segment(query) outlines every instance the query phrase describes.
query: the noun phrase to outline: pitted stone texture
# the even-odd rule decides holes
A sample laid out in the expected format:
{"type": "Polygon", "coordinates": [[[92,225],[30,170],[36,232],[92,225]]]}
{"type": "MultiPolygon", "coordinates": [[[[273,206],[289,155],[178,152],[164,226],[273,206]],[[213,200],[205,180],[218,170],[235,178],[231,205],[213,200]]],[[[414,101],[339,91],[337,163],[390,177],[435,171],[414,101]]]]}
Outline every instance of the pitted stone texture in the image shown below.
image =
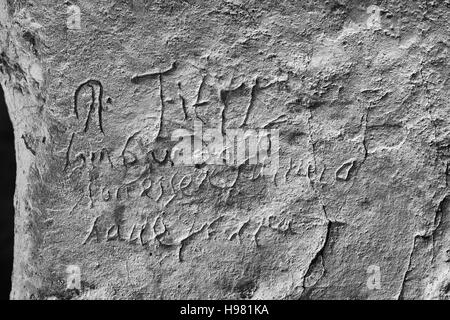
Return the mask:
{"type": "Polygon", "coordinates": [[[16,200],[16,240],[12,299],[397,299],[448,299],[448,229],[447,170],[449,138],[447,88],[448,71],[449,5],[446,1],[373,1],[136,1],[1,1],[0,76],[15,129],[18,170],[16,200]],[[178,129],[193,130],[195,118],[208,128],[233,129],[280,129],[280,167],[275,177],[261,176],[256,165],[229,166],[203,165],[183,167],[171,164],[172,132],[178,129]],[[72,22],[78,10],[67,9],[75,4],[80,10],[80,29],[72,22]],[[77,276],[79,269],[80,285],[67,280],[77,276]]]}

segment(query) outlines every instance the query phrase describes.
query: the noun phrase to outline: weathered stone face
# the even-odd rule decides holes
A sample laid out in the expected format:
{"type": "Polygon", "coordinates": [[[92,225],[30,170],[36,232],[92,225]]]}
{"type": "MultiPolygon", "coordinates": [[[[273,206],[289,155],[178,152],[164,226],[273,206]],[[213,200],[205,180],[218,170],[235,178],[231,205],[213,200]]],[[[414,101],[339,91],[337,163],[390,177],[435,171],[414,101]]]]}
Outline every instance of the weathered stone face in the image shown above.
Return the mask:
{"type": "Polygon", "coordinates": [[[16,200],[16,236],[12,299],[40,299],[215,299],[219,298],[258,299],[341,299],[448,298],[449,204],[447,200],[447,172],[449,131],[448,70],[449,5],[444,1],[426,4],[395,1],[385,4],[355,1],[132,1],[0,1],[0,76],[15,129],[18,170],[16,200]]]}

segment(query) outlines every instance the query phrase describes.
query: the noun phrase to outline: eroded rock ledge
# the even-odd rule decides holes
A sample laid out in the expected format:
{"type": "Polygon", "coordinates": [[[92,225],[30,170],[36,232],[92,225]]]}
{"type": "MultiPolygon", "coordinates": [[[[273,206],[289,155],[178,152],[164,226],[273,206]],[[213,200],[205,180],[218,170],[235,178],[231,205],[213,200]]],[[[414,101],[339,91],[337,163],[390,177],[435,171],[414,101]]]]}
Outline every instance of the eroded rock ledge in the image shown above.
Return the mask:
{"type": "Polygon", "coordinates": [[[388,299],[448,299],[450,250],[448,180],[449,116],[449,62],[450,4],[446,1],[241,1],[72,1],[0,1],[0,77],[15,130],[17,159],[16,232],[12,299],[20,299],[388,299]],[[257,164],[224,165],[201,163],[189,166],[174,165],[172,133],[176,130],[193,130],[195,119],[205,127],[226,130],[279,130],[279,169],[275,176],[263,176],[257,164]],[[74,271],[82,277],[71,288],[67,273],[74,271]]]}

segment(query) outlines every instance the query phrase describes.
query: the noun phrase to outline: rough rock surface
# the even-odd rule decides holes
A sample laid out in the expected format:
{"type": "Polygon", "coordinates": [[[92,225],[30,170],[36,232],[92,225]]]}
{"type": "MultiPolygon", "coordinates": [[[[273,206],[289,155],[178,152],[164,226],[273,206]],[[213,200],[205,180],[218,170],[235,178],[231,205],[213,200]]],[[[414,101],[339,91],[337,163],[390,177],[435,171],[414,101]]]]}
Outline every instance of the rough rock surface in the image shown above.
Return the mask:
{"type": "Polygon", "coordinates": [[[450,142],[449,63],[450,1],[294,1],[102,0],[98,1],[0,0],[0,77],[15,131],[18,170],[17,175],[13,299],[402,299],[445,299],[449,297],[450,224],[447,171],[450,142]],[[192,130],[194,119],[201,119],[205,126],[215,128],[270,128],[280,130],[279,169],[275,176],[261,176],[256,165],[224,166],[214,165],[174,166],[170,157],[172,131],[182,128],[192,130]],[[68,272],[80,273],[80,283],[67,286],[68,272]],[[80,29],[76,25],[76,5],[80,10],[80,29]]]}

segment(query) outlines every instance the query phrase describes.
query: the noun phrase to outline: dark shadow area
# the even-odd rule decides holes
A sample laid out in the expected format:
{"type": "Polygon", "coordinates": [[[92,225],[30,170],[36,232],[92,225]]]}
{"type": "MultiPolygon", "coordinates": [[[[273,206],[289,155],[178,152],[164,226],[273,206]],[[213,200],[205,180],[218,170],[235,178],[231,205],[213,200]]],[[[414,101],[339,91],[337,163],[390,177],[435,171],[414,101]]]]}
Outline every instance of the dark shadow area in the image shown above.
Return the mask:
{"type": "Polygon", "coordinates": [[[12,125],[10,121],[5,102],[3,90],[0,85],[0,177],[0,266],[0,300],[5,300],[9,299],[9,295],[11,288],[11,280],[13,257],[14,215],[13,200],[15,185],[15,178],[16,170],[14,144],[14,135],[12,125]]]}

